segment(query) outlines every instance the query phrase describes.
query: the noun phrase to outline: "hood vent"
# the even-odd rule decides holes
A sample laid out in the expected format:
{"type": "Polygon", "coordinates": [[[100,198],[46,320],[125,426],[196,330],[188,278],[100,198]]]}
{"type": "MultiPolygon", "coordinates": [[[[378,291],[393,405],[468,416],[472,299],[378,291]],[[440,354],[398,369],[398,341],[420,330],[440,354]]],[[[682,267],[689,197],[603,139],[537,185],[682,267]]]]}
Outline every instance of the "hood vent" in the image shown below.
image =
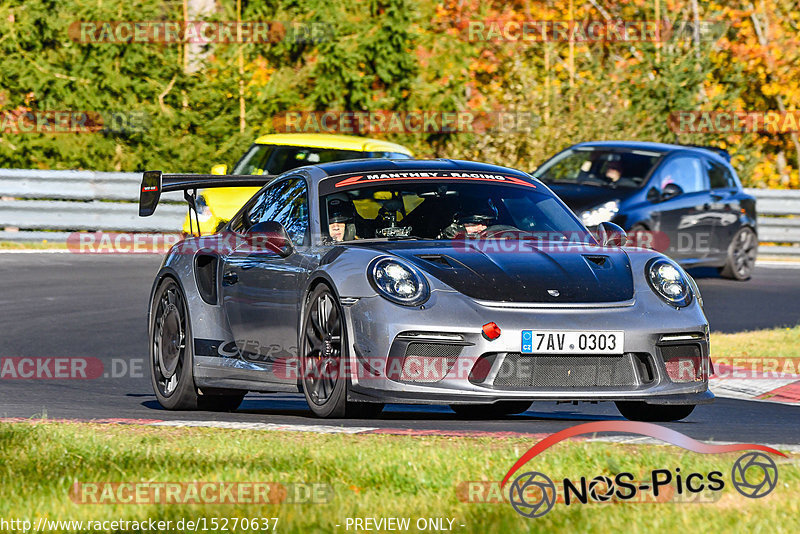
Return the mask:
{"type": "Polygon", "coordinates": [[[460,263],[445,255],[439,254],[419,254],[421,255],[416,255],[416,257],[441,267],[449,268],[453,268],[462,267],[460,263]]]}
{"type": "Polygon", "coordinates": [[[609,267],[609,260],[608,256],[598,255],[583,255],[584,258],[590,266],[594,267],[605,268],[609,267]]]}

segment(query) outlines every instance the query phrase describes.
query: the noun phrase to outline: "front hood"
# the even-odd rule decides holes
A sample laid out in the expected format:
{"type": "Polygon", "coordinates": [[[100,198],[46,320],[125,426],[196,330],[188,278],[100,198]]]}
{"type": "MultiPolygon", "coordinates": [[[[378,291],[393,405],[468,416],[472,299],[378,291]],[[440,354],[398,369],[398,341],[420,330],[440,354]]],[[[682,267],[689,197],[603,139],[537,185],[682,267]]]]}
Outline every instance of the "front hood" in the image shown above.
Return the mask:
{"type": "Polygon", "coordinates": [[[505,241],[477,241],[473,244],[460,241],[402,241],[358,244],[402,257],[422,270],[463,294],[480,300],[511,302],[564,303],[593,303],[626,301],[633,297],[633,282],[630,261],[626,253],[618,248],[577,246],[537,244],[509,240],[505,241]]]}
{"type": "Polygon", "coordinates": [[[576,213],[593,208],[606,202],[613,200],[623,200],[634,194],[637,190],[633,188],[590,185],[585,184],[547,183],[548,187],[559,197],[576,213]]]}

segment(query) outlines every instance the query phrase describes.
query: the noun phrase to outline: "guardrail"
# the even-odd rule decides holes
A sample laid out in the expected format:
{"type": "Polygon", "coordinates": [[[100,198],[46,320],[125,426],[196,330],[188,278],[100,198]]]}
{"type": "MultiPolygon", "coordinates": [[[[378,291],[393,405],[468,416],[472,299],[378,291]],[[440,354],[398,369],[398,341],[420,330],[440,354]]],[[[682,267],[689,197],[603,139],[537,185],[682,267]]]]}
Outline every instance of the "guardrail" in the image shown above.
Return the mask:
{"type": "Polygon", "coordinates": [[[47,239],[51,241],[63,241],[70,231],[169,232],[179,231],[182,227],[187,209],[180,193],[164,194],[164,201],[153,216],[145,218],[138,217],[138,196],[142,173],[121,173],[109,172],[0,169],[0,229],[19,228],[23,231],[0,231],[0,240],[25,241],[47,239]]]}
{"type": "Polygon", "coordinates": [[[745,191],[757,198],[758,228],[759,238],[762,243],[759,248],[759,256],[783,256],[800,258],[800,190],[770,190],[749,188],[745,191]]]}
{"type": "MultiPolygon", "coordinates": [[[[0,169],[0,240],[28,241],[45,239],[62,242],[71,231],[174,232],[181,229],[187,211],[180,193],[164,194],[164,201],[152,217],[138,218],[138,198],[141,173],[0,169]],[[18,228],[22,231],[2,231],[3,228],[18,228]]],[[[759,254],[800,257],[800,191],[746,189],[757,198],[759,233],[762,244],[759,254]]]]}

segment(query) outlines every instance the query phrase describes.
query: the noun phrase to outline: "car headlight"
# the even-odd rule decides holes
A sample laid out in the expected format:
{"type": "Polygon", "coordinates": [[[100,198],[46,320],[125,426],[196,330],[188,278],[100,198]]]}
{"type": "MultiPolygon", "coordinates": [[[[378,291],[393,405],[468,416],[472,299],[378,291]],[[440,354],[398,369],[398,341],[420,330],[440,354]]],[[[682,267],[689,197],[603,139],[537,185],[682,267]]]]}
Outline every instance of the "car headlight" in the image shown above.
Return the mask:
{"type": "Polygon", "coordinates": [[[693,277],[687,273],[685,273],[688,280],[691,286],[692,293],[693,293],[697,301],[701,308],[704,308],[704,304],[699,287],[693,277]]]}
{"type": "Polygon", "coordinates": [[[588,227],[596,226],[601,223],[611,221],[615,215],[619,212],[619,200],[612,200],[586,211],[581,212],[580,217],[584,225],[588,227]]]}
{"type": "Polygon", "coordinates": [[[425,302],[429,296],[429,288],[426,280],[422,274],[409,264],[394,258],[383,257],[373,261],[368,270],[370,281],[375,289],[385,298],[396,303],[409,306],[416,306],[425,302]]]}
{"type": "Polygon", "coordinates": [[[691,303],[693,295],[692,284],[689,277],[678,265],[671,261],[663,258],[655,258],[648,263],[646,269],[646,276],[651,287],[658,295],[668,303],[677,307],[686,307],[691,303]]]}

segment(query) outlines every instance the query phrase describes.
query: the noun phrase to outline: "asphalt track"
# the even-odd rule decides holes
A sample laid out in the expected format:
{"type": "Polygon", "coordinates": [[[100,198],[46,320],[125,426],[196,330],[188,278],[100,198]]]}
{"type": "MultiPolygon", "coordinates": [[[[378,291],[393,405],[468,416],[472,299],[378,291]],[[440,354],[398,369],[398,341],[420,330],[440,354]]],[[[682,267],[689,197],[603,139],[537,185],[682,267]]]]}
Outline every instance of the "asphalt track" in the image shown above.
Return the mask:
{"type": "MultiPolygon", "coordinates": [[[[457,418],[447,407],[391,405],[375,420],[318,420],[311,415],[301,395],[248,395],[237,413],[171,412],[161,409],[153,395],[146,373],[147,334],[145,317],[151,280],[160,262],[159,256],[141,255],[8,254],[0,252],[0,357],[93,357],[102,360],[107,372],[117,371],[123,377],[102,377],[91,380],[0,380],[0,417],[37,417],[81,419],[127,418],[173,420],[184,419],[315,425],[362,426],[454,432],[469,431],[551,433],[582,422],[605,419],[622,419],[611,403],[568,405],[538,402],[525,414],[494,421],[480,421],[457,418]],[[130,365],[140,365],[131,376],[130,365]]],[[[738,283],[720,279],[711,272],[696,271],[712,330],[727,332],[800,324],[800,269],[771,266],[758,268],[750,282],[738,283]]],[[[713,404],[699,407],[686,421],[666,425],[696,438],[744,442],[800,444],[800,406],[717,398],[713,404]]]]}

